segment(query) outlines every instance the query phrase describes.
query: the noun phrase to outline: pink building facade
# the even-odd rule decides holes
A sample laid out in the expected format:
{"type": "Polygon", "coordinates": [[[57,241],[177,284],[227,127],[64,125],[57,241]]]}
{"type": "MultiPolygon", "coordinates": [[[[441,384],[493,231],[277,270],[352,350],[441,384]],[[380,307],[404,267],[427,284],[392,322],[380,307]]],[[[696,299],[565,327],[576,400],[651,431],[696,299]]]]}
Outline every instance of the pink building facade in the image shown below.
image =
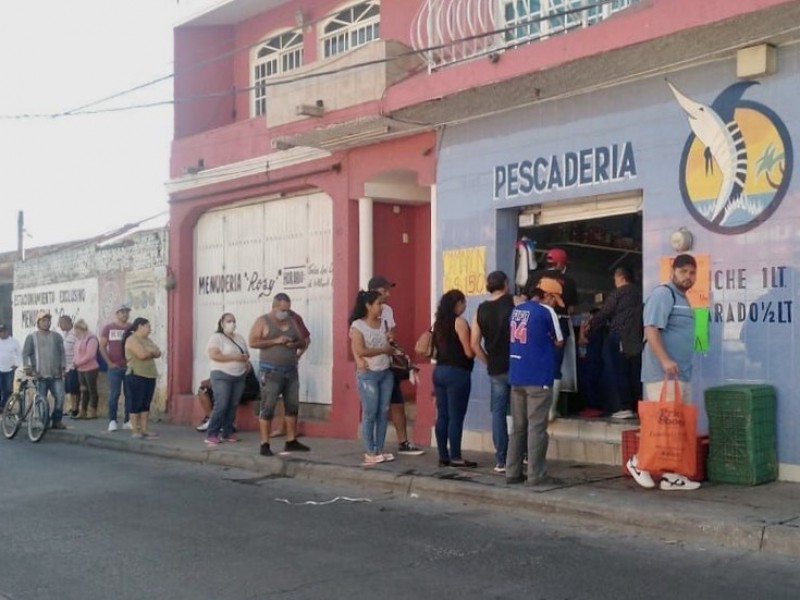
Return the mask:
{"type": "MultiPolygon", "coordinates": [[[[244,327],[269,308],[271,295],[286,290],[312,326],[312,349],[303,368],[305,432],[355,438],[360,414],[345,323],[355,293],[373,273],[398,282],[392,297],[402,344],[410,349],[417,334],[429,325],[433,306],[449,278],[441,254],[470,244],[485,248],[484,273],[498,267],[513,273],[513,239],[527,217],[534,218],[539,205],[517,193],[517,163],[503,157],[513,135],[529,140],[532,151],[552,137],[550,123],[586,124],[585,137],[603,128],[603,113],[621,120],[626,106],[645,128],[658,121],[653,103],[644,111],[652,81],[683,77],[687,86],[714,66],[730,79],[769,78],[775,71],[774,56],[797,39],[791,24],[800,11],[797,0],[617,0],[601,3],[578,0],[506,1],[484,0],[415,0],[411,2],[238,0],[198,3],[175,31],[175,135],[171,163],[170,263],[177,283],[170,297],[170,395],[175,419],[192,420],[192,390],[205,375],[204,343],[224,309],[235,313],[244,327]]],[[[615,169],[621,181],[583,193],[558,191],[542,203],[557,206],[592,196],[598,205],[632,192],[642,195],[629,169],[615,169]]],[[[423,365],[419,387],[404,390],[416,402],[414,441],[431,443],[430,365],[423,365]]],[[[685,215],[661,216],[647,189],[642,203],[618,210],[641,213],[647,235],[668,237],[685,215]]],[[[638,269],[656,267],[665,244],[642,244],[642,224],[638,225],[638,269]]],[[[487,418],[467,418],[474,435],[464,443],[480,448],[488,434],[487,418]]],[[[484,394],[474,379],[473,396],[484,394]]],[[[614,140],[625,153],[625,140],[614,140]]]]}

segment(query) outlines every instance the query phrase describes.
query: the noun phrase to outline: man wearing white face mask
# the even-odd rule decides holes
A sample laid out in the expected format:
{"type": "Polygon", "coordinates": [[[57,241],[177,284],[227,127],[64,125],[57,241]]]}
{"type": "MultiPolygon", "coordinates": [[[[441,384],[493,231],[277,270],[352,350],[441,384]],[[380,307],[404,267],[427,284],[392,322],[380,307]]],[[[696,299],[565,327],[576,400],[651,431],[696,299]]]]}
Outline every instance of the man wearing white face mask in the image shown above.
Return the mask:
{"type": "Polygon", "coordinates": [[[309,338],[305,336],[298,326],[298,320],[293,317],[290,297],[284,293],[279,293],[274,297],[271,311],[257,319],[250,331],[249,342],[251,347],[259,349],[259,359],[261,390],[261,406],[259,418],[259,426],[261,438],[260,454],[264,456],[273,456],[270,446],[270,433],[276,405],[280,396],[283,397],[285,410],[286,440],[283,452],[308,451],[309,448],[297,440],[296,426],[299,409],[299,389],[298,360],[308,346],[309,338]]]}

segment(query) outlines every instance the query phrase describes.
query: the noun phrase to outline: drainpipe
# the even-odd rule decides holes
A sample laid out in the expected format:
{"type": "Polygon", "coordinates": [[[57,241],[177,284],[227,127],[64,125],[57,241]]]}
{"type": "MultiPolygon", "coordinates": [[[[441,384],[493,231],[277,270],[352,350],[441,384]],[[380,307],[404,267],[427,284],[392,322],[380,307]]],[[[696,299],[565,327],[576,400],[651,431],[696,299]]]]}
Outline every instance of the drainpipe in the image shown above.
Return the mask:
{"type": "Polygon", "coordinates": [[[18,215],[18,258],[21,262],[25,260],[24,242],[23,235],[24,237],[24,212],[19,210],[18,215]]]}
{"type": "Polygon", "coordinates": [[[361,290],[367,290],[369,280],[373,275],[373,199],[364,197],[358,199],[359,210],[359,285],[361,290]]]}

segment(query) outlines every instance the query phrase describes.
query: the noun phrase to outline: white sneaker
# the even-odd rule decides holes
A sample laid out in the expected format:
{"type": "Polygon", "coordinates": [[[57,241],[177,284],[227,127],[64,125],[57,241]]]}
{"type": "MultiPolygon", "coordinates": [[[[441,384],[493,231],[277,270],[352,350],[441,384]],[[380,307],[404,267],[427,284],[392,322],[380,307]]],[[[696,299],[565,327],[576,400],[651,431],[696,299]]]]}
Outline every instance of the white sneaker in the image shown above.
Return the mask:
{"type": "Polygon", "coordinates": [[[108,431],[111,432],[117,431],[119,429],[116,421],[114,420],[110,420],[108,426],[108,431]]]}
{"type": "Polygon", "coordinates": [[[626,466],[628,471],[637,483],[642,487],[647,489],[651,489],[655,487],[655,483],[648,471],[638,469],[637,466],[638,463],[636,455],[627,461],[626,466]]]}
{"type": "Polygon", "coordinates": [[[125,421],[123,425],[123,429],[126,430],[132,430],[133,428],[130,422],[129,421],[125,421]]]}
{"type": "Polygon", "coordinates": [[[615,412],[611,415],[611,419],[623,420],[632,419],[636,417],[635,413],[631,410],[622,410],[615,412]]]}
{"type": "Polygon", "coordinates": [[[699,482],[693,481],[681,475],[674,473],[664,473],[661,478],[660,485],[660,489],[666,491],[673,491],[677,490],[682,491],[689,491],[698,489],[702,486],[699,482]]]}
{"type": "Polygon", "coordinates": [[[209,419],[207,416],[201,423],[200,425],[195,428],[196,430],[200,432],[204,432],[208,430],[209,424],[209,419]]]}

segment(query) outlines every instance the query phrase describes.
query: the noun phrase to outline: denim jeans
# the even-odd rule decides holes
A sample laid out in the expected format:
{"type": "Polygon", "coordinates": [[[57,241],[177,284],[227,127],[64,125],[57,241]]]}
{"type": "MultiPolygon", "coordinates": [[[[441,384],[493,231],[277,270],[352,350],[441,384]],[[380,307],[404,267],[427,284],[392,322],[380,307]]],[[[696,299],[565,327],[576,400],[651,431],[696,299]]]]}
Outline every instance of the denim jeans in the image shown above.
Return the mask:
{"type": "Polygon", "coordinates": [[[37,391],[46,401],[48,392],[51,393],[54,399],[54,406],[51,415],[51,422],[58,423],[62,420],[64,403],[64,382],[62,378],[43,378],[38,380],[37,385],[37,391]]]}
{"type": "Polygon", "coordinates": [[[365,449],[367,453],[377,453],[383,450],[386,435],[388,420],[388,410],[394,382],[394,377],[390,369],[379,371],[357,371],[356,377],[362,408],[362,436],[365,449]]]}
{"type": "Polygon", "coordinates": [[[125,414],[124,419],[126,423],[129,419],[130,409],[130,391],[125,377],[126,369],[118,367],[114,367],[110,366],[107,372],[107,376],[110,390],[108,400],[108,417],[109,421],[117,419],[118,403],[120,392],[124,393],[125,414]]]}
{"type": "Polygon", "coordinates": [[[208,438],[219,436],[226,437],[232,435],[237,407],[240,401],[245,385],[245,375],[234,376],[219,370],[211,370],[210,375],[214,400],[213,408],[209,420],[207,434],[208,438]]]}
{"type": "Polygon", "coordinates": [[[513,425],[509,445],[506,478],[515,478],[522,475],[523,457],[527,449],[528,462],[527,475],[529,484],[535,484],[547,475],[546,459],[549,437],[547,432],[549,411],[552,398],[552,390],[541,386],[513,386],[511,392],[511,409],[513,425]]]}
{"type": "Polygon", "coordinates": [[[461,444],[463,432],[463,424],[467,409],[471,388],[471,373],[464,369],[446,365],[437,365],[434,370],[433,379],[437,410],[437,417],[435,427],[435,431],[440,461],[461,460],[461,444]]]}
{"type": "Polygon", "coordinates": [[[636,401],[640,400],[641,390],[638,381],[641,367],[639,358],[628,358],[620,351],[620,334],[611,331],[606,337],[603,345],[604,385],[607,397],[606,407],[607,411],[612,413],[621,410],[634,410],[636,401]]]}
{"type": "Polygon", "coordinates": [[[490,407],[492,418],[492,436],[495,449],[495,459],[497,465],[505,465],[506,461],[508,445],[508,435],[507,416],[509,407],[510,393],[510,387],[508,381],[508,373],[500,375],[490,376],[490,407]]]}
{"type": "Polygon", "coordinates": [[[284,367],[271,367],[266,365],[261,360],[260,365],[261,403],[259,413],[259,419],[267,421],[272,421],[279,398],[283,399],[285,416],[292,417],[297,417],[299,413],[299,373],[296,366],[284,367]]]}
{"type": "Polygon", "coordinates": [[[2,409],[6,402],[13,392],[13,388],[14,370],[6,372],[0,372],[0,409],[2,409]]]}

